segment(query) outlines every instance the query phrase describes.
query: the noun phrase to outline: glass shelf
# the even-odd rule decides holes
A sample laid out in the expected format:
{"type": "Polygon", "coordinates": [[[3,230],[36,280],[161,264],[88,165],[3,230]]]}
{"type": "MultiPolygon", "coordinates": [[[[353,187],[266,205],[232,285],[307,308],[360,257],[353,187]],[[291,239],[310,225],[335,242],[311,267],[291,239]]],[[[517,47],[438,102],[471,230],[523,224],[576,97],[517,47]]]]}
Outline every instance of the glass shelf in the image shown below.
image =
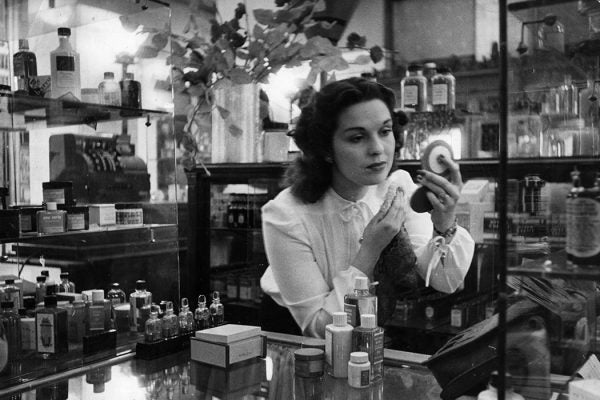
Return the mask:
{"type": "Polygon", "coordinates": [[[556,278],[565,279],[596,280],[600,280],[600,269],[597,268],[589,269],[578,267],[575,268],[567,266],[566,257],[566,251],[562,250],[551,254],[546,258],[538,259],[526,262],[517,267],[508,267],[507,270],[508,275],[527,276],[542,277],[552,279],[556,278]]]}
{"type": "Polygon", "coordinates": [[[170,114],[166,111],[123,107],[56,99],[52,99],[19,94],[3,92],[0,96],[8,97],[9,112],[17,114],[23,114],[25,118],[25,122],[46,121],[48,126],[58,126],[88,124],[87,125],[108,121],[116,121],[146,117],[158,117],[170,114]]]}

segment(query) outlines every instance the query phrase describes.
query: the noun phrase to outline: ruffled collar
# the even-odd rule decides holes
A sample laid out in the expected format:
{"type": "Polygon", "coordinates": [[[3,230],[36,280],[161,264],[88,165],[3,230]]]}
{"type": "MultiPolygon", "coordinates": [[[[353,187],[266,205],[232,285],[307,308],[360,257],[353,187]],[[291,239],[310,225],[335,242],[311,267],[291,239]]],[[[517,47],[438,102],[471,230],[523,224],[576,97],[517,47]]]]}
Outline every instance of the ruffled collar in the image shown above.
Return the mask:
{"type": "Polygon", "coordinates": [[[381,204],[381,200],[377,198],[376,191],[377,193],[377,185],[369,188],[364,197],[356,201],[347,200],[340,196],[334,189],[330,187],[325,194],[325,201],[329,202],[328,208],[332,210],[338,210],[342,219],[347,222],[357,217],[359,214],[370,211],[370,215],[374,215],[377,211],[381,204]]]}

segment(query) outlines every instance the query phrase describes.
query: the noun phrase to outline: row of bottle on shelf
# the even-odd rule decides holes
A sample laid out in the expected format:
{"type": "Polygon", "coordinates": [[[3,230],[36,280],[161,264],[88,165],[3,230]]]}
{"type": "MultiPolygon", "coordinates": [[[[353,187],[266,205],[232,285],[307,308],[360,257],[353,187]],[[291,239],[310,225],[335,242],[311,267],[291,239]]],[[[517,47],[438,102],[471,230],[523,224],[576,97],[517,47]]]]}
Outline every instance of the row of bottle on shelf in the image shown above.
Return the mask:
{"type": "Polygon", "coordinates": [[[265,194],[255,194],[235,193],[231,194],[219,193],[213,194],[213,201],[211,209],[211,227],[245,228],[256,229],[261,228],[261,207],[268,201],[269,196],[265,194]]]}
{"type": "Polygon", "coordinates": [[[444,66],[438,67],[434,62],[428,62],[423,65],[417,64],[410,64],[407,69],[407,75],[401,79],[400,88],[401,108],[406,111],[414,111],[419,112],[436,111],[447,112],[455,109],[455,102],[456,80],[449,68],[444,66]]]}
{"type": "Polygon", "coordinates": [[[130,332],[144,335],[145,342],[154,342],[167,338],[219,325],[224,322],[224,308],[218,292],[212,294],[212,303],[207,307],[205,295],[199,295],[197,309],[192,313],[187,298],[182,298],[180,311],[178,313],[172,301],[162,301],[157,304],[153,302],[151,292],[147,290],[146,280],[137,280],[135,290],[131,293],[127,303],[127,296],[118,283],[113,283],[110,290],[106,293],[101,289],[84,290],[78,294],[75,290],[75,284],[70,280],[67,272],[60,273],[61,283],[50,280],[48,271],[44,270],[36,279],[35,292],[23,294],[20,286],[16,284],[14,279],[7,279],[0,288],[0,331],[0,346],[6,349],[5,358],[0,357],[0,373],[7,371],[11,362],[16,362],[23,358],[37,354],[44,358],[50,358],[60,354],[64,354],[80,345],[86,337],[102,334],[112,329],[118,332],[130,332]]]}
{"type": "Polygon", "coordinates": [[[71,33],[70,27],[58,27],[59,46],[54,50],[50,52],[50,75],[38,75],[36,54],[29,49],[28,39],[19,39],[19,50],[13,56],[13,70],[15,83],[12,89],[17,93],[43,97],[58,98],[68,95],[65,99],[70,100],[76,100],[102,104],[135,108],[141,108],[141,86],[132,73],[123,71],[122,81],[116,82],[114,72],[104,72],[103,79],[96,88],[91,89],[81,88],[80,54],[73,49],[69,40],[71,33]]]}

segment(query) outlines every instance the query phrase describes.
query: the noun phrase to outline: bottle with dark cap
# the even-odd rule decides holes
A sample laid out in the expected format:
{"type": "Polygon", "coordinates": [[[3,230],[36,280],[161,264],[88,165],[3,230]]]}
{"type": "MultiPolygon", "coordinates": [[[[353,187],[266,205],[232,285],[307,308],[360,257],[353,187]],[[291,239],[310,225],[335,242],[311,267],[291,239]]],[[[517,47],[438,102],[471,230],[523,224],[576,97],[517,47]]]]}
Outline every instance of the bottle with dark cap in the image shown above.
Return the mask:
{"type": "MultiPolygon", "coordinates": [[[[8,364],[20,358],[22,346],[21,343],[21,336],[20,319],[18,313],[14,311],[14,302],[5,300],[0,303],[1,310],[0,311],[0,329],[3,330],[3,337],[6,341],[7,349],[6,355],[8,364]]],[[[2,369],[2,365],[0,365],[0,370],[2,369]]]]}
{"type": "Polygon", "coordinates": [[[68,352],[68,333],[67,312],[65,309],[57,307],[57,299],[55,295],[51,295],[44,298],[44,307],[37,310],[35,318],[37,350],[44,358],[49,358],[59,354],[68,352]]]}
{"type": "Polygon", "coordinates": [[[152,293],[146,290],[147,285],[145,280],[137,280],[135,291],[130,296],[130,330],[133,332],[144,332],[145,322],[148,318],[150,314],[150,308],[152,301],[152,293]]]}
{"type": "Polygon", "coordinates": [[[64,27],[58,28],[59,46],[50,53],[51,61],[51,97],[56,99],[69,93],[78,100],[81,99],[80,66],[80,54],[74,50],[69,40],[71,33],[71,29],[64,27]]]}
{"type": "Polygon", "coordinates": [[[37,62],[35,54],[29,49],[29,44],[27,39],[19,39],[19,51],[13,55],[13,66],[14,76],[17,81],[17,91],[21,91],[25,94],[34,94],[30,91],[29,82],[29,77],[37,77],[37,62]]]}

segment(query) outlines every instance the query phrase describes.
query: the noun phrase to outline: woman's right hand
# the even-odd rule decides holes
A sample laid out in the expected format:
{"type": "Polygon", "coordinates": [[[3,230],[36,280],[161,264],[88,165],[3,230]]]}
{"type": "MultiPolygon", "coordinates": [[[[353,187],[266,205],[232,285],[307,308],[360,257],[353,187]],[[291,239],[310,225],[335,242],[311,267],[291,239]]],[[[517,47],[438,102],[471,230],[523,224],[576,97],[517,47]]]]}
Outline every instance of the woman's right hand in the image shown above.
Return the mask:
{"type": "Polygon", "coordinates": [[[366,247],[377,254],[377,257],[386,246],[400,230],[406,218],[407,202],[403,190],[399,187],[393,186],[389,188],[384,201],[379,211],[366,226],[362,236],[361,247],[366,247]]]}

